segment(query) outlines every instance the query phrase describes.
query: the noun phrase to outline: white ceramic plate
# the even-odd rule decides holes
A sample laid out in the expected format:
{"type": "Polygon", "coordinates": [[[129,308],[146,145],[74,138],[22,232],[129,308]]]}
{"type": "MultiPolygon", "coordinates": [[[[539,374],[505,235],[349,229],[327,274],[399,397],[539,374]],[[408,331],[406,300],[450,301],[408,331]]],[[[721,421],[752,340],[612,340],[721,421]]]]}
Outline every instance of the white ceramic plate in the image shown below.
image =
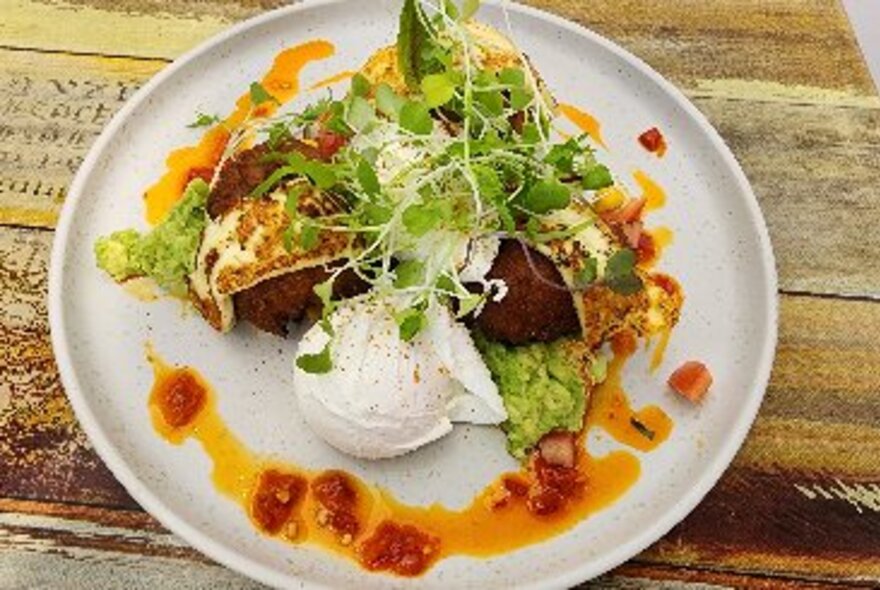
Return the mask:
{"type": "MultiPolygon", "coordinates": [[[[343,468],[390,489],[405,501],[462,506],[500,471],[514,467],[497,429],[461,427],[443,441],[401,459],[370,463],[347,458],[314,439],[299,417],[291,387],[291,363],[296,345],[243,327],[222,338],[193,313],[184,314],[176,301],[143,304],[120,290],[95,268],[91,246],[98,236],[128,226],[143,226],[141,191],[160,175],[168,151],[196,140],[197,133],[185,128],[195,112],[230,112],[235,98],[265,71],[278,50],[320,36],[338,45],[335,58],[307,66],[305,84],[345,69],[356,69],[374,49],[393,42],[399,3],[362,1],[312,1],[268,13],[230,29],[181,58],[146,85],[118,114],[93,147],[74,181],[59,224],[50,271],[50,313],[54,348],[66,391],[96,450],[135,499],[166,526],[216,560],[260,581],[279,586],[469,588],[564,587],[600,574],[638,553],[687,515],[713,485],[734,456],[757,412],[769,375],[776,338],[776,276],[771,247],[757,202],[740,168],[715,131],[682,94],[642,62],[609,41],[560,18],[514,4],[507,5],[513,34],[558,97],[587,109],[604,122],[604,131],[618,174],[642,167],[668,190],[668,205],[648,220],[675,229],[675,244],[667,250],[661,267],[680,279],[688,299],[659,373],[649,376],[641,356],[631,365],[625,379],[636,406],[658,402],[676,421],[672,437],[655,452],[641,456],[642,477],[622,500],[556,539],[488,560],[454,557],[440,562],[423,577],[411,580],[366,573],[351,563],[316,550],[281,543],[257,534],[239,507],[220,496],[210,485],[209,462],[195,441],[173,448],[153,433],[146,402],[153,375],[144,360],[143,345],[149,338],[167,361],[197,366],[217,389],[221,414],[252,449],[314,468],[343,468]],[[697,409],[675,398],[663,385],[665,377],[680,361],[698,357],[712,368],[716,383],[706,402],[697,409]],[[661,161],[637,146],[636,135],[655,124],[663,130],[671,149],[661,161]]],[[[482,7],[479,17],[505,30],[503,11],[494,3],[482,7]]]]}

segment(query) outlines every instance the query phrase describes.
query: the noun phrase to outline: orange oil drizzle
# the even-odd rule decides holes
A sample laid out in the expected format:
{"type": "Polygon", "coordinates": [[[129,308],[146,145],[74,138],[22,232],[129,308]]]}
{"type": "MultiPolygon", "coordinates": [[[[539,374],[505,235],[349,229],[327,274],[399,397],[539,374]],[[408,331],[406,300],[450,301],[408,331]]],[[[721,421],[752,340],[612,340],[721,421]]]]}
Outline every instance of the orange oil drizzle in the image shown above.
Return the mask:
{"type": "Polygon", "coordinates": [[[640,170],[636,170],[632,175],[642,191],[642,195],[646,200],[646,211],[652,211],[663,207],[666,202],[666,194],[663,188],[655,181],[644,172],[640,170]]]}
{"type": "Polygon", "coordinates": [[[357,72],[350,70],[345,70],[321,80],[310,86],[309,90],[316,90],[330,86],[342,81],[352,78],[357,72]]]}
{"type": "MultiPolygon", "coordinates": [[[[441,505],[415,506],[401,503],[388,490],[371,485],[353,476],[349,476],[362,498],[356,510],[363,530],[352,543],[342,544],[334,533],[315,522],[319,506],[310,492],[295,515],[294,535],[279,534],[278,538],[289,542],[313,544],[355,561],[360,562],[359,544],[387,520],[412,525],[440,540],[438,559],[453,555],[484,557],[503,553],[551,538],[571,528],[590,515],[614,503],[636,482],[641,470],[639,460],[629,451],[617,450],[597,458],[586,452],[580,453],[577,468],[585,477],[587,484],[584,493],[572,499],[563,511],[545,516],[538,516],[529,511],[524,501],[511,501],[499,507],[495,500],[503,489],[505,477],[525,477],[526,472],[502,474],[474,497],[470,505],[461,510],[452,510],[441,505]]],[[[218,412],[215,393],[194,368],[168,366],[148,347],[147,358],[153,367],[155,380],[150,409],[157,432],[172,443],[178,444],[187,438],[196,439],[213,462],[212,481],[218,491],[238,503],[251,518],[250,501],[260,474],[270,468],[297,474],[312,482],[319,472],[256,455],[232,432],[218,412]],[[155,406],[155,392],[169,376],[189,370],[204,387],[208,399],[191,424],[182,430],[168,428],[155,406]]],[[[672,422],[657,406],[650,406],[637,412],[631,409],[620,385],[620,373],[632,350],[617,353],[609,365],[608,381],[593,392],[586,428],[597,426],[607,431],[616,439],[639,450],[652,450],[668,437],[672,422]],[[634,416],[655,433],[650,441],[628,422],[634,416]]],[[[581,435],[582,444],[587,429],[581,435]]]]}
{"type": "Polygon", "coordinates": [[[601,132],[601,123],[594,117],[588,113],[570,104],[564,103],[559,103],[559,109],[561,113],[583,132],[588,134],[596,143],[606,149],[608,149],[601,132]]]}
{"type": "Polygon", "coordinates": [[[623,336],[616,339],[613,347],[615,355],[609,363],[605,381],[593,390],[587,417],[587,426],[597,426],[604,430],[619,442],[642,451],[653,450],[668,438],[673,426],[672,420],[662,409],[655,405],[650,405],[636,411],[631,406],[622,385],[622,369],[635,350],[635,339],[628,336],[623,336]],[[653,434],[649,437],[634,426],[635,420],[653,434]]]}
{"type": "Polygon", "coordinates": [[[335,50],[333,44],[324,40],[315,40],[281,51],[276,57],[270,69],[259,82],[278,102],[267,102],[255,107],[251,102],[249,93],[242,95],[236,102],[236,109],[221,122],[207,131],[196,145],[175,149],[166,159],[166,170],[160,179],[144,193],[147,223],[155,224],[161,221],[181,196],[186,185],[194,174],[202,174],[213,171],[222,156],[230,137],[230,131],[250,117],[267,117],[276,111],[280,103],[288,101],[299,92],[299,76],[303,68],[309,63],[332,56],[335,50]]]}

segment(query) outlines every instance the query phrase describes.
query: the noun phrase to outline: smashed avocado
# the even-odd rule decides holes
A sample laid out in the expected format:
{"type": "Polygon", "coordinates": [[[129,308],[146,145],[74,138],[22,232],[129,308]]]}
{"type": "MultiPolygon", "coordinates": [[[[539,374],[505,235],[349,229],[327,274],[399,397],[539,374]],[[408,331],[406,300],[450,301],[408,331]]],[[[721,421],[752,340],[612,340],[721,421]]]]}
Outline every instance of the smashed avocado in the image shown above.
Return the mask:
{"type": "Polygon", "coordinates": [[[152,278],[161,287],[175,296],[184,296],[187,290],[186,277],[193,270],[202,232],[207,222],[205,206],[209,189],[203,179],[194,179],[186,188],[182,198],[178,201],[163,221],[145,234],[133,229],[118,231],[98,239],[94,246],[97,265],[118,282],[134,277],[145,276],[152,278]]]}
{"type": "Polygon", "coordinates": [[[554,430],[579,431],[583,424],[586,402],[586,384],[579,369],[583,361],[583,350],[574,339],[561,339],[551,343],[538,343],[521,346],[509,346],[489,340],[478,334],[475,341],[498,387],[508,414],[508,419],[502,426],[507,436],[509,452],[516,458],[524,458],[527,451],[539,442],[544,434],[554,430]]]}

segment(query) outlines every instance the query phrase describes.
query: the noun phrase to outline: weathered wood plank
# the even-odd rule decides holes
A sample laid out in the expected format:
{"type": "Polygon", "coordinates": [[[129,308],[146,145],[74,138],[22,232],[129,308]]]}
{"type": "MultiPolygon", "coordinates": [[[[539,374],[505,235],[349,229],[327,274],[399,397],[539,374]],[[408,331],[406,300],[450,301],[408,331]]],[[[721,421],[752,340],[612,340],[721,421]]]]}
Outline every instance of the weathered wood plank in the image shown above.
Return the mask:
{"type": "MultiPolygon", "coordinates": [[[[13,502],[0,500],[0,587],[23,587],[52,586],[115,588],[124,586],[147,587],[173,579],[175,588],[206,587],[263,588],[218,566],[154,524],[148,516],[138,512],[108,510],[31,502],[13,502]],[[183,572],[182,576],[172,572],[173,567],[183,572]]],[[[657,588],[672,590],[739,588],[759,590],[782,590],[869,587],[856,585],[799,580],[736,572],[653,564],[637,559],[581,587],[586,588],[657,588]]]]}
{"type": "Polygon", "coordinates": [[[86,152],[103,127],[134,90],[166,63],[162,61],[137,60],[0,50],[0,223],[46,227],[54,226],[68,185],[86,152]]]}
{"type": "MultiPolygon", "coordinates": [[[[699,80],[733,78],[832,88],[873,96],[873,87],[840,4],[830,0],[729,0],[723,3],[689,0],[685,2],[596,0],[586,3],[576,0],[527,0],[529,4],[565,16],[611,38],[637,53],[670,79],[689,87],[699,80]]],[[[35,0],[5,0],[5,18],[0,32],[6,46],[171,59],[232,23],[285,3],[281,0],[206,1],[188,0],[156,1],[71,0],[61,3],[46,3],[35,0]],[[63,23],[65,34],[59,34],[58,23],[63,23]]]]}
{"type": "Polygon", "coordinates": [[[0,475],[0,496],[40,498],[126,506],[136,506],[92,451],[69,406],[60,384],[51,349],[45,301],[48,259],[52,235],[44,232],[3,229],[0,233],[0,475]]]}
{"type": "MultiPolygon", "coordinates": [[[[880,399],[880,304],[824,298],[784,296],[782,300],[779,354],[762,414],[733,467],[697,511],[641,559],[744,572],[753,571],[880,583],[880,536],[880,399]]],[[[0,496],[136,508],[90,450],[64,399],[52,360],[45,316],[45,282],[50,233],[0,227],[0,355],[0,471],[0,496]]],[[[113,512],[90,511],[51,514],[62,518],[99,521],[113,527],[143,526],[119,521],[113,512]]],[[[8,506],[0,509],[41,514],[41,504],[8,506]]]]}
{"type": "MultiPolygon", "coordinates": [[[[880,266],[873,262],[880,243],[880,225],[873,222],[880,214],[880,194],[877,190],[876,170],[880,168],[880,98],[859,97],[813,88],[793,88],[770,84],[732,82],[707,84],[687,91],[726,138],[755,186],[768,220],[779,263],[782,288],[788,290],[877,296],[880,292],[880,266]],[[810,240],[804,240],[804,227],[810,227],[810,240]]],[[[53,227],[63,200],[64,190],[89,146],[109,118],[138,85],[161,68],[164,62],[0,50],[0,108],[8,116],[0,124],[0,223],[53,227]]]]}

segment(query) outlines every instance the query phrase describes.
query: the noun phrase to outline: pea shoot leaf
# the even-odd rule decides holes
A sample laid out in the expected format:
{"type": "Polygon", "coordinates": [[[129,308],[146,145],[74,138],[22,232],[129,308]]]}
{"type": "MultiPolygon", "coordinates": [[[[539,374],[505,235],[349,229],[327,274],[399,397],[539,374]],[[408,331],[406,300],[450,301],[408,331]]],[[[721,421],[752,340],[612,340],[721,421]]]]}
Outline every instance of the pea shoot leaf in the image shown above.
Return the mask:
{"type": "Polygon", "coordinates": [[[422,102],[408,101],[402,107],[400,113],[399,123],[401,127],[413,133],[420,135],[429,135],[433,129],[433,120],[426,104],[422,102]]]}
{"type": "Polygon", "coordinates": [[[362,158],[358,164],[356,171],[356,175],[359,183],[364,192],[370,195],[375,195],[380,191],[381,187],[375,170],[366,158],[362,158]]]}
{"type": "Polygon", "coordinates": [[[187,125],[187,127],[193,129],[203,127],[208,127],[220,122],[221,122],[220,116],[214,115],[209,115],[202,113],[198,113],[194,122],[187,125]]]}
{"type": "Polygon", "coordinates": [[[425,269],[424,265],[421,261],[410,259],[401,262],[395,269],[395,275],[394,286],[399,289],[402,289],[419,285],[424,281],[425,269]]]}
{"type": "Polygon", "coordinates": [[[249,93],[251,104],[255,107],[267,102],[273,102],[278,103],[279,101],[273,96],[258,82],[254,82],[250,84],[249,93]]]}
{"type": "Polygon", "coordinates": [[[544,214],[553,210],[565,208],[569,205],[571,197],[570,189],[558,181],[554,179],[552,180],[540,180],[533,185],[525,196],[525,207],[532,212],[539,214],[544,214]]]}
{"type": "Polygon", "coordinates": [[[436,108],[449,102],[455,94],[455,83],[448,74],[429,74],[422,78],[420,85],[428,108],[436,108]]]}
{"type": "Polygon", "coordinates": [[[329,341],[328,343],[318,354],[302,354],[296,360],[296,365],[305,372],[313,374],[325,374],[332,370],[333,366],[329,341]]]}

